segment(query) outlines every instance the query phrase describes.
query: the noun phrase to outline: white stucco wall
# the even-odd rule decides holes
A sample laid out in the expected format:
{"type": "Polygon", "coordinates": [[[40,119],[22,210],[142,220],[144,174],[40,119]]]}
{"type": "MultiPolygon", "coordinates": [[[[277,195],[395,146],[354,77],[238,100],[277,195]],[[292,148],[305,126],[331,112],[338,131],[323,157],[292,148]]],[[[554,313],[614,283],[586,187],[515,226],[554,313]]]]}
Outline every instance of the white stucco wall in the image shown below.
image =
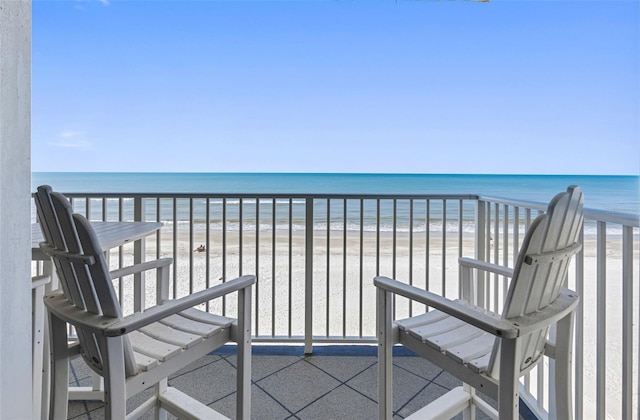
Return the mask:
{"type": "Polygon", "coordinates": [[[30,278],[30,191],[31,175],[30,150],[31,96],[31,0],[0,0],[0,419],[22,419],[31,417],[31,301],[30,278]]]}

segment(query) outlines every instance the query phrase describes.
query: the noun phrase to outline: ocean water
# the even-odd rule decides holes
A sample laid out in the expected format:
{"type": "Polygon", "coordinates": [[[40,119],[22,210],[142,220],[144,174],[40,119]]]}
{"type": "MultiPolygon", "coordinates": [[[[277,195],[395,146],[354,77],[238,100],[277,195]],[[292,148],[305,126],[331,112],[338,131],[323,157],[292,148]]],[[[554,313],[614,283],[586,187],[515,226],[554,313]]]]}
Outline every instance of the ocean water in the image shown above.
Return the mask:
{"type": "Polygon", "coordinates": [[[614,212],[640,214],[640,176],[542,175],[485,175],[431,174],[339,174],[275,173],[89,173],[33,172],[32,177],[32,191],[40,184],[49,184],[56,190],[69,193],[102,192],[147,193],[239,193],[362,194],[477,194],[546,202],[558,192],[565,190],[568,185],[580,185],[585,195],[585,207],[614,212]]]}
{"type": "MultiPolygon", "coordinates": [[[[570,185],[580,185],[585,195],[585,207],[616,213],[640,214],[640,177],[634,176],[541,175],[393,174],[320,174],[298,173],[56,173],[34,172],[32,176],[32,191],[40,184],[49,184],[56,190],[65,193],[166,193],[293,194],[475,194],[547,203],[558,192],[563,191],[570,185]]],[[[371,202],[364,207],[364,230],[394,230],[390,202],[383,202],[381,212],[381,226],[377,227],[377,210],[371,202]]],[[[441,230],[442,209],[436,205],[425,215],[425,207],[415,207],[413,231],[420,231],[431,225],[430,230],[441,230]]],[[[402,202],[397,209],[396,230],[408,230],[409,206],[402,202]]],[[[359,229],[359,203],[348,204],[347,215],[351,229],[359,229]]],[[[293,218],[294,229],[304,229],[304,200],[293,200],[298,205],[293,218]]],[[[188,220],[189,214],[188,202],[178,203],[178,221],[188,220]]],[[[243,216],[245,223],[256,223],[251,214],[256,204],[248,199],[243,202],[249,209],[243,216]]],[[[463,209],[467,229],[473,230],[474,210],[470,207],[463,209]]],[[[322,229],[327,210],[320,204],[315,211],[318,218],[316,227],[322,229]]],[[[222,223],[221,205],[211,210],[212,223],[222,223]]],[[[271,205],[260,206],[259,222],[270,217],[271,205]]],[[[336,227],[341,223],[342,207],[338,204],[329,211],[336,216],[336,227]]],[[[204,218],[204,201],[196,204],[196,221],[204,218]]],[[[459,209],[454,205],[446,210],[455,218],[459,209]]],[[[286,225],[288,216],[284,215],[278,222],[286,225]]],[[[288,206],[288,200],[283,200],[277,205],[288,206]]],[[[171,213],[168,208],[163,214],[171,213]]],[[[453,223],[451,229],[458,228],[453,223]]],[[[226,202],[231,205],[240,203],[226,202]]]]}

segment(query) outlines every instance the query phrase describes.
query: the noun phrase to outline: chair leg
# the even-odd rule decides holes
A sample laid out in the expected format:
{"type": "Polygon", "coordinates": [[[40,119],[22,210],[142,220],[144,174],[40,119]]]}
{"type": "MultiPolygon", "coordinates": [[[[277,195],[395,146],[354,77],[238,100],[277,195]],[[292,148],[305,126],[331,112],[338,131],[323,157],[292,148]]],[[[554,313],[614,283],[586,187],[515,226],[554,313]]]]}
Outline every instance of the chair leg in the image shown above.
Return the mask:
{"type": "Polygon", "coordinates": [[[570,420],[573,418],[572,405],[572,350],[573,327],[574,319],[572,312],[557,322],[556,344],[554,365],[555,364],[550,381],[554,382],[555,393],[550,394],[550,418],[560,418],[570,420]]]}
{"type": "Polygon", "coordinates": [[[32,356],[32,387],[33,391],[32,400],[32,418],[35,419],[41,418],[42,414],[43,378],[44,344],[44,335],[45,313],[43,301],[44,291],[44,284],[32,290],[32,335],[33,339],[32,356]]]}
{"type": "Polygon", "coordinates": [[[50,361],[51,365],[50,374],[50,390],[52,394],[50,401],[49,418],[53,420],[56,419],[67,419],[68,401],[69,365],[66,324],[67,323],[49,313],[49,323],[51,354],[50,361]]]}
{"type": "Polygon", "coordinates": [[[101,349],[103,354],[104,384],[105,414],[105,419],[124,419],[126,416],[126,395],[125,372],[123,344],[123,337],[119,336],[106,339],[105,349],[101,349]]]}
{"type": "Polygon", "coordinates": [[[252,297],[251,288],[247,287],[238,291],[238,316],[237,320],[238,324],[237,351],[237,393],[236,410],[237,420],[250,419],[251,415],[251,311],[252,297]]]}
{"type": "Polygon", "coordinates": [[[521,339],[501,339],[499,381],[500,384],[498,394],[498,408],[500,419],[510,419],[519,420],[519,384],[520,362],[520,353],[521,339]]]}
{"type": "Polygon", "coordinates": [[[160,399],[162,394],[167,390],[168,386],[168,379],[164,378],[157,383],[155,387],[155,391],[156,403],[154,409],[154,419],[159,420],[166,420],[168,416],[167,415],[167,411],[161,407],[160,399]]]}
{"type": "Polygon", "coordinates": [[[469,402],[469,407],[463,411],[463,420],[476,420],[476,407],[474,401],[475,394],[476,392],[474,388],[467,384],[463,382],[463,388],[470,396],[469,402]]]}
{"type": "Polygon", "coordinates": [[[391,329],[392,331],[392,317],[393,307],[392,294],[378,288],[377,293],[377,307],[376,320],[378,340],[378,398],[379,420],[389,420],[393,418],[393,398],[392,353],[393,343],[391,329]]]}

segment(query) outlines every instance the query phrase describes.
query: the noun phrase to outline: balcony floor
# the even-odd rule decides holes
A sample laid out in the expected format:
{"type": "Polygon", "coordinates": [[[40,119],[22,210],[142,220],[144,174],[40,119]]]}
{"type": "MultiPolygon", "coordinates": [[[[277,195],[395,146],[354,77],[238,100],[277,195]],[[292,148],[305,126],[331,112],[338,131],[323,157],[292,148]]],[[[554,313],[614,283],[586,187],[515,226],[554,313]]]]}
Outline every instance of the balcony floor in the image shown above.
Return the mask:
{"type": "MultiPolygon", "coordinates": [[[[375,346],[315,346],[313,356],[304,356],[302,347],[254,345],[252,361],[252,419],[368,419],[377,418],[377,351],[375,346]]],[[[183,391],[227,416],[235,418],[235,348],[230,346],[209,355],[170,378],[169,384],[183,391]]],[[[394,364],[394,418],[402,419],[461,383],[457,379],[435,367],[425,360],[400,347],[395,349],[394,364]]],[[[70,402],[69,419],[99,419],[104,417],[103,403],[91,401],[70,402]]],[[[91,371],[78,359],[73,362],[70,374],[71,384],[86,386],[91,384],[91,371]]],[[[139,395],[128,402],[133,407],[142,399],[139,395]]],[[[147,398],[151,389],[142,394],[147,398]]]]}

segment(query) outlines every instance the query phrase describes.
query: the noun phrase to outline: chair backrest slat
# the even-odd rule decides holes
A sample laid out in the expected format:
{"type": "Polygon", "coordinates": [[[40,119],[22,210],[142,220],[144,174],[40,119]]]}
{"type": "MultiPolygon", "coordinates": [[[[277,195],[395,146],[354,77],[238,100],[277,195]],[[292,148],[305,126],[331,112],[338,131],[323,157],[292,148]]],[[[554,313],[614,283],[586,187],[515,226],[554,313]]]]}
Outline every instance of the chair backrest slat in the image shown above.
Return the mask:
{"type": "MultiPolygon", "coordinates": [[[[54,192],[51,195],[51,201],[56,213],[59,226],[66,245],[66,251],[73,254],[83,254],[83,250],[75,226],[73,219],[73,210],[71,205],[67,199],[61,194],[54,192]]],[[[101,314],[102,312],[97,300],[96,294],[92,283],[89,278],[88,267],[84,264],[69,263],[72,267],[72,271],[74,278],[74,284],[82,298],[84,306],[90,313],[101,314]]]]}
{"type": "MultiPolygon", "coordinates": [[[[583,221],[583,196],[579,187],[571,186],[566,191],[555,196],[550,202],[546,213],[539,215],[530,226],[523,241],[514,269],[514,274],[505,301],[502,317],[506,319],[528,315],[540,310],[552,303],[559,296],[560,290],[567,278],[568,270],[572,258],[579,248],[576,244],[583,221]],[[532,256],[545,254],[553,256],[546,258],[532,258],[532,256]]],[[[523,338],[521,357],[522,357],[521,369],[525,369],[537,360],[543,352],[548,328],[523,338]]],[[[489,367],[493,370],[498,356],[500,339],[496,341],[489,367]]]]}
{"type": "MultiPolygon", "coordinates": [[[[50,186],[40,186],[37,191],[36,198],[36,204],[39,217],[39,221],[45,242],[56,249],[66,251],[67,248],[54,206],[51,197],[52,192],[50,186]]],[[[58,277],[61,286],[65,294],[76,306],[84,309],[85,305],[76,280],[75,268],[68,261],[54,258],[53,261],[58,277]]]]}
{"type": "Polygon", "coordinates": [[[88,266],[88,271],[92,280],[91,283],[95,291],[97,302],[101,309],[103,315],[113,317],[122,318],[122,313],[108,269],[104,255],[97,238],[87,219],[78,214],[73,215],[77,232],[83,247],[83,254],[95,258],[96,263],[88,266]]]}

